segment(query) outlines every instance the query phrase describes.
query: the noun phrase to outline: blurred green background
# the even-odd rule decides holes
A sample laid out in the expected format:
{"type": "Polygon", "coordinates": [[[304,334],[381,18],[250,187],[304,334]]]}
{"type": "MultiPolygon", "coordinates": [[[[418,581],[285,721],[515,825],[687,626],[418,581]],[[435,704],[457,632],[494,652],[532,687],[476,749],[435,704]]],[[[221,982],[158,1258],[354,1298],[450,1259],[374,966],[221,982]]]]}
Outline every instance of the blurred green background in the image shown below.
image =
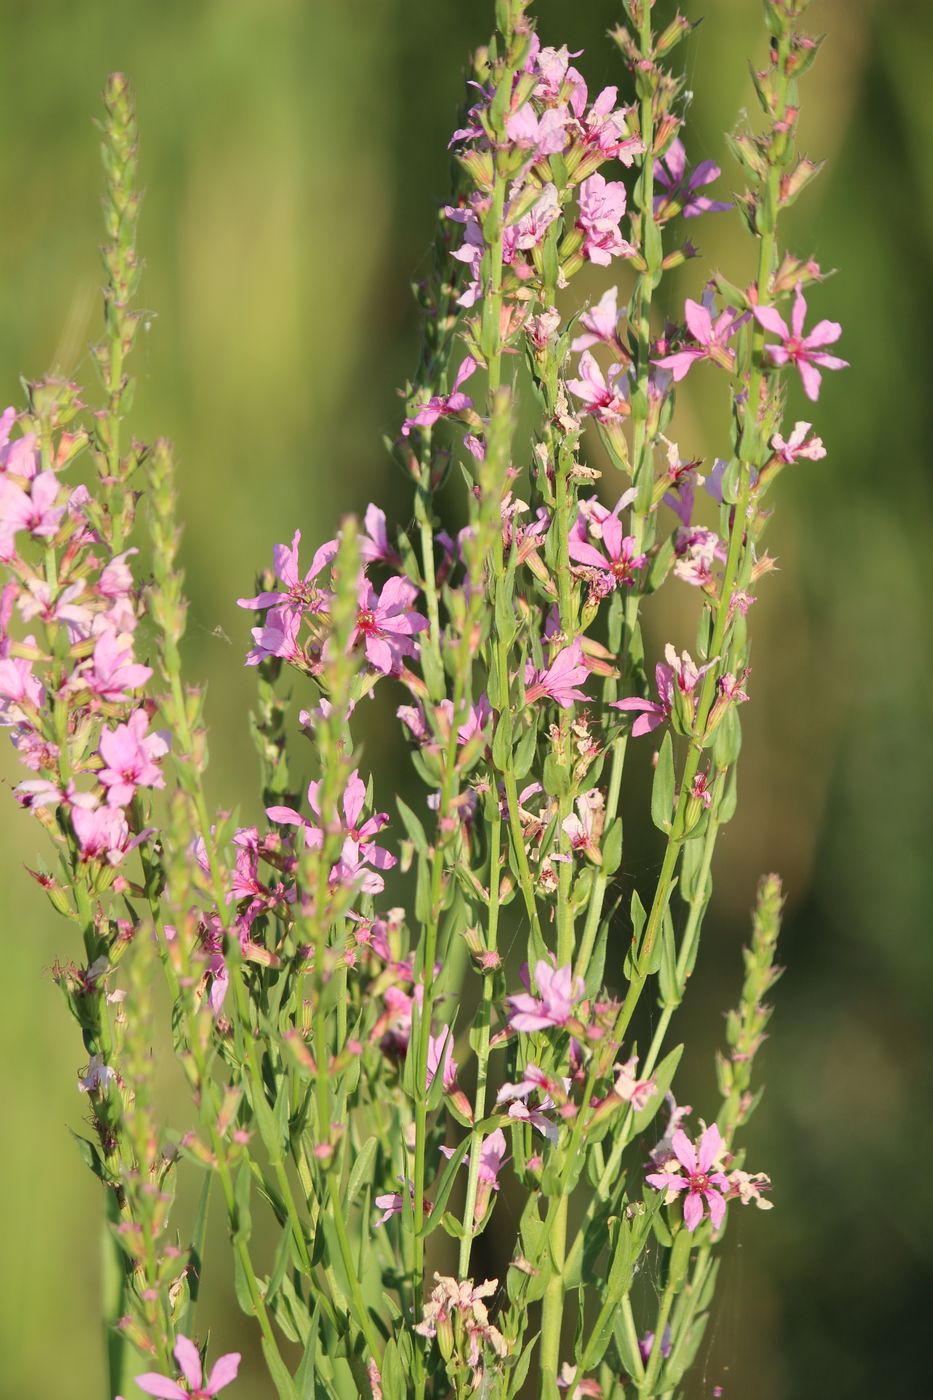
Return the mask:
{"type": "MultiPolygon", "coordinates": [[[[712,1054],[739,983],[741,947],[757,874],[772,867],[784,874],[789,897],[777,1011],[763,1059],[768,1095],[750,1130],[750,1161],[774,1176],[774,1213],[745,1212],[730,1232],[719,1302],[691,1393],[759,1400],[848,1400],[929,1394],[926,1332],[933,1219],[930,1207],[931,803],[931,343],[929,325],[933,239],[933,12],[927,0],[815,0],[810,27],[830,37],[804,93],[803,150],[829,167],[787,222],[795,247],[841,273],[810,299],[813,314],[841,319],[850,372],[829,377],[814,416],[830,457],[784,474],[770,546],[781,562],[754,610],[754,702],[746,711],[740,814],[722,839],[704,957],[682,1019],[693,1062],[680,1094],[703,1112],[712,1099],[712,1054]]],[[[4,401],[19,401],[18,377],[56,368],[91,378],[86,348],[99,326],[99,167],[92,119],[107,71],[122,67],[136,84],[142,133],[144,302],[155,310],[136,357],[138,435],[169,434],[180,452],[191,614],[189,673],[208,680],[215,800],[255,803],[245,720],[252,678],[242,667],[248,624],[233,602],[298,524],[310,545],[332,533],[338,515],[379,499],[396,520],[408,517],[408,491],[379,444],[399,426],[397,390],[416,360],[417,324],[407,286],[429,251],[467,52],[486,36],[492,5],[436,0],[50,0],[27,5],[8,0],[4,9],[5,73],[0,89],[0,185],[7,193],[0,233],[0,379],[4,401]]],[[[98,1192],[67,1137],[83,1116],[74,1080],[82,1052],[48,973],[68,937],[20,868],[37,855],[37,830],[8,800],[3,824],[4,958],[0,1396],[92,1400],[104,1393],[97,1315],[98,1192]]],[[[752,100],[745,59],[765,53],[754,0],[696,0],[687,11],[707,17],[694,39],[688,81],[696,96],[690,156],[721,158],[728,186],[735,178],[718,135],[752,100]]],[[[603,31],[618,18],[614,0],[539,0],[544,40],[582,48],[590,89],[625,78],[603,31]]],[[[750,251],[733,214],[692,225],[706,259],[737,281],[750,275],[750,251]]],[[[717,452],[699,373],[681,403],[678,435],[685,454],[717,452]]],[[[214,1298],[215,1352],[247,1344],[248,1325],[227,1297],[214,1298]]],[[[389,705],[370,721],[370,752],[395,732],[389,705]]],[[[236,1395],[255,1400],[267,1391],[248,1365],[236,1395]]],[[[698,292],[703,265],[692,265],[677,294],[698,292]]],[[[664,642],[673,615],[655,613],[655,644],[664,642]]],[[[812,416],[797,388],[790,411],[812,416]]]]}

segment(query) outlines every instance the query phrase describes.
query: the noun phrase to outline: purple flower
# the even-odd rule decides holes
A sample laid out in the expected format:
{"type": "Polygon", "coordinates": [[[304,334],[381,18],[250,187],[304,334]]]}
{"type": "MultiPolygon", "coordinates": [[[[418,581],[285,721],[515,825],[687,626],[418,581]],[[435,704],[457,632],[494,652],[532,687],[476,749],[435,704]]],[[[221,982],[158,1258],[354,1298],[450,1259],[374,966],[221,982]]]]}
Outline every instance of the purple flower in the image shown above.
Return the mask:
{"type": "Polygon", "coordinates": [[[578,225],[584,233],[583,253],[586,258],[599,265],[608,266],[613,257],[634,257],[636,249],[620,235],[619,223],[626,210],[626,189],[620,181],[608,181],[598,172],[581,182],[578,193],[579,211],[578,225]]]}
{"type": "MultiPolygon", "coordinates": [[[[507,997],[508,1004],[513,1008],[509,1023],[511,1029],[522,1032],[533,1032],[552,1026],[565,1026],[571,1018],[575,1006],[584,997],[584,984],[582,978],[574,978],[570,964],[559,969],[547,959],[540,959],[535,966],[535,982],[540,995],[536,997],[529,992],[507,997]]],[[[523,980],[528,987],[527,968],[523,972],[523,980]]]]}
{"type": "Polygon", "coordinates": [[[404,576],[394,576],[387,581],[378,597],[370,581],[363,575],[359,586],[357,622],[351,639],[351,645],[362,640],[367,660],[376,670],[385,675],[397,674],[402,670],[403,657],[417,656],[417,644],[410,638],[428,627],[428,620],[412,609],[419,590],[404,576]]]}
{"type": "Polygon", "coordinates": [[[627,378],[624,366],[618,363],[611,365],[605,378],[590,350],[585,350],[581,357],[578,368],[580,379],[567,380],[567,386],[573,395],[587,403],[586,412],[596,417],[598,421],[605,423],[614,422],[630,412],[626,396],[627,388],[627,378]],[[621,378],[622,383],[617,387],[616,381],[621,378]]]}
{"type": "MultiPolygon", "coordinates": [[[[480,1150],[478,1172],[478,1179],[482,1186],[486,1188],[486,1197],[490,1190],[499,1190],[498,1174],[506,1160],[507,1145],[504,1133],[501,1129],[496,1129],[484,1138],[480,1150]]],[[[455,1149],[441,1145],[440,1152],[449,1159],[454,1156],[455,1149]]],[[[463,1164],[469,1164],[470,1157],[468,1153],[463,1159],[463,1164]]]]}
{"type": "Polygon", "coordinates": [[[148,1395],[164,1400],[212,1400],[220,1390],[234,1381],[237,1375],[241,1357],[239,1353],[228,1353],[219,1358],[212,1369],[208,1379],[203,1382],[200,1354],[192,1341],[179,1333],[174,1349],[174,1355],[186,1384],[185,1389],[175,1381],[160,1374],[149,1372],[136,1378],[136,1385],[148,1395]]]}
{"type": "Polygon", "coordinates": [[[678,1192],[687,1191],[684,1201],[684,1222],[689,1233],[695,1231],[707,1211],[714,1229],[719,1229],[726,1212],[725,1192],[729,1189],[728,1178],[720,1171],[712,1169],[722,1150],[723,1144],[717,1125],[713,1123],[705,1130],[696,1148],[681,1128],[674,1132],[672,1142],[674,1158],[684,1170],[678,1174],[672,1160],[667,1165],[667,1169],[649,1173],[646,1181],[657,1189],[666,1191],[668,1202],[674,1199],[678,1192]]]}
{"type": "Polygon", "coordinates": [[[590,671],[583,658],[582,646],[579,640],[575,640],[571,645],[562,649],[547,668],[537,671],[529,660],[526,666],[525,680],[526,692],[526,703],[532,704],[546,695],[562,708],[567,708],[576,700],[585,700],[589,697],[578,687],[585,683],[590,671]]]}
{"type": "Polygon", "coordinates": [[[704,161],[691,169],[687,167],[684,144],[676,136],[665,156],[654,163],[654,185],[663,192],[654,196],[654,214],[657,221],[663,221],[679,212],[686,218],[695,217],[706,212],[721,212],[732,208],[731,203],[715,201],[697,191],[720,177],[720,167],[711,161],[704,161]]]}
{"type": "Polygon", "coordinates": [[[675,539],[675,550],[677,557],[673,570],[675,576],[692,586],[705,587],[712,581],[712,569],[714,562],[726,563],[727,554],[726,547],[716,533],[703,527],[678,528],[675,539]]]}
{"type": "Polygon", "coordinates": [[[842,327],[837,323],[826,320],[819,321],[809,335],[804,336],[804,322],[808,308],[799,282],[796,289],[790,329],[774,307],[754,307],[753,313],[760,326],[781,338],[781,345],[766,345],[765,349],[776,366],[795,364],[800,373],[806,395],[812,402],[818,399],[821,380],[820,368],[836,370],[848,367],[848,362],[834,355],[825,353],[823,347],[833,343],[840,338],[842,327]]]}
{"type": "Polygon", "coordinates": [[[316,551],[311,566],[302,578],[299,571],[298,558],[301,531],[296,529],[291,546],[277,544],[273,551],[273,567],[276,575],[284,585],[284,589],[263,591],[254,597],[237,599],[237,605],[248,610],[275,609],[267,624],[285,632],[287,623],[294,619],[300,619],[305,612],[318,613],[329,599],[329,593],[314,586],[314,581],[336,554],[338,545],[336,540],[328,541],[316,551]]]}
{"type": "Polygon", "coordinates": [[[402,436],[408,436],[413,426],[425,427],[433,425],[440,417],[456,415],[471,407],[473,400],[460,391],[460,385],[472,375],[478,366],[472,355],[466,355],[457,372],[451,393],[447,395],[434,396],[411,417],[405,420],[402,427],[402,436]]]}
{"type": "Polygon", "coordinates": [[[144,710],[140,709],[133,712],[126,723],[113,730],[103,730],[100,739],[100,753],[105,765],[99,776],[101,784],[108,789],[107,802],[110,807],[122,807],[131,802],[137,787],[163,788],[164,780],[155,762],[168,752],[168,744],[161,734],[147,734],[149,718],[144,710]]]}
{"type": "Polygon", "coordinates": [[[401,563],[398,553],[389,542],[384,510],[371,503],[367,508],[364,518],[364,530],[359,537],[360,554],[364,564],[380,562],[397,566],[401,563]]]}
{"type": "Polygon", "coordinates": [[[675,382],[681,382],[695,361],[708,359],[731,372],[735,365],[735,354],[727,347],[727,342],[745,318],[742,313],[726,310],[713,322],[710,307],[687,298],[685,302],[685,319],[687,327],[696,344],[685,348],[651,362],[657,366],[671,370],[675,382]]]}

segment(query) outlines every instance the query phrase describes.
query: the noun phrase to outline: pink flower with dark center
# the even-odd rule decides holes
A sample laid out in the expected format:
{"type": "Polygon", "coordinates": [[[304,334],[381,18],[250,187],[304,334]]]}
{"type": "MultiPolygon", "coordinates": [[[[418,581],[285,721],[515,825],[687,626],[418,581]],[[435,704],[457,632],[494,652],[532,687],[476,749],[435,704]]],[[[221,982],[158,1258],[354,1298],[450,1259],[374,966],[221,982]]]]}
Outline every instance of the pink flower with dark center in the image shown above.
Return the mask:
{"type": "Polygon", "coordinates": [[[595,149],[605,159],[618,159],[627,167],[631,166],[635,156],[645,151],[641,138],[630,135],[627,128],[625,109],[615,107],[619,90],[614,86],[606,86],[595,99],[582,121],[584,138],[587,145],[595,149]]]}
{"type": "Polygon", "coordinates": [[[156,761],[168,753],[168,745],[161,733],[148,734],[149,717],[143,709],[133,711],[127,722],[112,730],[106,729],[101,732],[99,751],[105,765],[99,776],[100,781],[107,790],[107,804],[112,807],[124,807],[130,803],[138,787],[164,788],[164,780],[156,761]]]}
{"type": "MultiPolygon", "coordinates": [[[[551,1026],[565,1026],[571,1019],[574,1009],[584,996],[584,984],[582,978],[573,976],[571,965],[559,968],[546,959],[540,959],[535,966],[535,981],[539,994],[536,998],[529,992],[508,997],[507,1001],[512,1009],[509,1022],[510,1029],[526,1033],[545,1029],[551,1026]]],[[[525,985],[529,985],[527,967],[521,975],[525,985]]]]}
{"type": "Polygon", "coordinates": [[[240,1353],[229,1353],[220,1357],[215,1364],[207,1380],[203,1380],[200,1354],[192,1341],[179,1333],[174,1348],[174,1355],[185,1383],[184,1388],[177,1382],[160,1374],[149,1372],[137,1377],[135,1383],[143,1392],[160,1400],[212,1400],[217,1393],[236,1379],[241,1358],[240,1353]]]}
{"type": "Polygon", "coordinates": [[[782,343],[778,345],[767,344],[764,348],[775,366],[795,365],[800,373],[806,395],[812,402],[818,399],[821,380],[821,369],[837,370],[848,367],[848,362],[834,355],[826,353],[824,347],[838,340],[842,332],[841,324],[825,320],[819,321],[807,337],[803,334],[807,307],[801,285],[797,283],[790,328],[774,307],[755,306],[753,313],[759,324],[766,330],[778,336],[782,343]]]}
{"type": "Polygon", "coordinates": [[[579,687],[587,681],[589,669],[584,659],[581,642],[576,639],[571,645],[562,649],[547,668],[537,671],[530,660],[526,665],[525,680],[525,702],[532,705],[546,695],[562,708],[568,708],[575,701],[584,701],[588,698],[579,687]]]}
{"type": "Polygon", "coordinates": [[[604,576],[608,588],[634,584],[636,572],[647,562],[645,553],[637,553],[635,536],[624,535],[619,517],[621,501],[612,513],[597,503],[586,512],[581,510],[569,534],[568,549],[570,557],[578,563],[597,570],[604,576]],[[601,553],[589,541],[589,532],[594,522],[598,527],[605,553],[601,553]]]}
{"type": "Polygon", "coordinates": [[[460,386],[473,374],[478,364],[472,355],[466,355],[457,372],[451,392],[447,395],[434,396],[411,417],[405,420],[402,427],[402,436],[408,436],[414,426],[425,427],[433,425],[439,418],[456,415],[471,407],[473,402],[471,398],[460,390],[460,386]]]}
{"type": "Polygon", "coordinates": [[[398,674],[402,668],[403,657],[417,656],[418,648],[412,637],[429,627],[427,619],[412,609],[419,590],[404,576],[394,576],[385,583],[378,597],[371,583],[363,576],[358,591],[358,614],[350,645],[362,641],[367,660],[382,675],[398,674]]]}
{"type": "Polygon", "coordinates": [[[735,366],[735,354],[726,344],[746,317],[741,313],[726,309],[713,321],[710,307],[687,298],[685,302],[685,319],[687,328],[696,344],[651,361],[657,366],[671,370],[675,382],[680,382],[695,362],[708,359],[732,373],[735,366]]]}
{"type": "Polygon", "coordinates": [[[715,1122],[705,1130],[696,1148],[681,1128],[673,1133],[672,1146],[675,1160],[683,1169],[682,1173],[677,1172],[673,1162],[668,1163],[669,1169],[650,1173],[646,1177],[647,1182],[659,1190],[667,1191],[666,1200],[670,1203],[682,1190],[687,1193],[684,1199],[684,1222],[690,1234],[695,1231],[707,1212],[715,1230],[722,1224],[726,1209],[724,1194],[729,1188],[728,1178],[720,1171],[715,1169],[715,1164],[723,1149],[723,1142],[715,1122]]]}
{"type": "Polygon", "coordinates": [[[684,145],[676,136],[665,156],[654,163],[654,183],[655,187],[654,210],[655,219],[662,222],[679,212],[686,218],[696,217],[707,212],[721,212],[732,208],[731,203],[715,201],[697,192],[721,175],[720,167],[711,161],[703,161],[692,169],[687,166],[684,145]]]}
{"type": "Polygon", "coordinates": [[[306,612],[319,613],[327,604],[331,594],[315,586],[315,581],[323,570],[331,563],[337,552],[338,544],[336,540],[328,541],[316,551],[310,567],[303,577],[299,573],[298,557],[301,531],[296,529],[291,546],[277,544],[273,551],[273,567],[276,575],[284,585],[284,589],[264,591],[252,598],[239,598],[236,605],[249,610],[275,609],[275,621],[280,624],[291,613],[300,618],[306,612]]]}
{"type": "Polygon", "coordinates": [[[625,367],[618,363],[611,365],[605,377],[590,351],[586,349],[580,358],[578,369],[580,378],[567,381],[567,388],[587,405],[584,411],[596,417],[599,422],[609,423],[618,420],[630,412],[627,396],[628,385],[625,367]]]}
{"type": "Polygon", "coordinates": [[[75,602],[84,592],[83,583],[74,583],[62,589],[54,588],[44,579],[33,577],[27,581],[27,591],[22,593],[18,601],[19,610],[24,620],[29,621],[38,616],[46,625],[61,622],[68,627],[70,640],[75,641],[91,635],[92,614],[88,607],[75,602]]]}
{"type": "Polygon", "coordinates": [[[10,541],[21,531],[27,531],[35,538],[51,538],[57,531],[65,510],[65,503],[56,504],[60,491],[58,479],[52,471],[45,471],[33,478],[28,493],[7,476],[0,476],[0,536],[10,541]]]}
{"type": "Polygon", "coordinates": [[[812,424],[802,420],[796,422],[790,437],[787,441],[778,433],[771,438],[771,445],[780,461],[790,466],[801,458],[816,461],[826,457],[826,450],[821,439],[816,436],[806,439],[812,424]]]}
{"type": "Polygon", "coordinates": [[[133,660],[133,636],[128,633],[120,633],[108,628],[99,637],[95,645],[90,666],[74,676],[69,687],[77,690],[86,687],[102,700],[118,702],[131,698],[129,693],[144,686],[152,674],[152,669],[133,660]]]}
{"type": "Polygon", "coordinates": [[[626,189],[621,182],[607,181],[600,173],[594,173],[580,184],[578,194],[579,209],[578,226],[584,233],[583,255],[598,265],[609,266],[613,257],[633,257],[637,251],[621,234],[619,224],[626,210],[626,189]]]}
{"type": "Polygon", "coordinates": [[[584,329],[585,333],[574,338],[570,347],[572,352],[582,352],[599,343],[618,347],[618,329],[619,313],[617,303],[618,291],[617,287],[611,287],[603,294],[598,303],[580,316],[579,323],[584,329]]]}

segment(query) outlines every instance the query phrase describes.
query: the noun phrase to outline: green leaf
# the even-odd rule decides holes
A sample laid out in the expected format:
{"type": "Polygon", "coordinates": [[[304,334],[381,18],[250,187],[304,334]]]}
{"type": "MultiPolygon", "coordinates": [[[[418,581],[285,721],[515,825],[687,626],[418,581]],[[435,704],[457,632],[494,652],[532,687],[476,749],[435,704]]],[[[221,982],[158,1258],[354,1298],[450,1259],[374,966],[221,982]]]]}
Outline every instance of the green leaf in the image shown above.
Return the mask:
{"type": "Polygon", "coordinates": [[[263,1336],[262,1343],[262,1349],[269,1375],[273,1382],[280,1400],[298,1400],[292,1378],[276,1348],[263,1336]]]}
{"type": "Polygon", "coordinates": [[[350,1172],[346,1193],[346,1203],[348,1207],[352,1206],[364,1183],[368,1178],[378,1147],[378,1139],[376,1135],[371,1135],[363,1144],[356,1157],[350,1172]]]}
{"type": "Polygon", "coordinates": [[[672,1082],[684,1048],[683,1042],[669,1052],[657,1068],[653,1077],[657,1087],[657,1092],[643,1109],[634,1115],[632,1136],[639,1136],[656,1115],[672,1082]]]}
{"type": "Polygon", "coordinates": [[[464,1159],[472,1141],[472,1136],[467,1136],[452,1155],[438,1179],[433,1198],[433,1206],[431,1214],[425,1218],[420,1234],[424,1237],[430,1235],[439,1223],[454,1183],[456,1173],[464,1159]]]}
{"type": "Polygon", "coordinates": [[[427,858],[429,852],[429,845],[421,821],[401,798],[397,796],[396,804],[409,838],[420,855],[427,858]]]}
{"type": "Polygon", "coordinates": [[[652,788],[651,803],[651,812],[653,823],[657,828],[666,833],[670,832],[675,783],[674,774],[673,749],[671,734],[667,731],[659,751],[652,788]]]}
{"type": "Polygon", "coordinates": [[[621,818],[616,818],[609,825],[604,834],[601,850],[603,875],[608,878],[615,874],[621,864],[623,844],[623,826],[621,818]]]}

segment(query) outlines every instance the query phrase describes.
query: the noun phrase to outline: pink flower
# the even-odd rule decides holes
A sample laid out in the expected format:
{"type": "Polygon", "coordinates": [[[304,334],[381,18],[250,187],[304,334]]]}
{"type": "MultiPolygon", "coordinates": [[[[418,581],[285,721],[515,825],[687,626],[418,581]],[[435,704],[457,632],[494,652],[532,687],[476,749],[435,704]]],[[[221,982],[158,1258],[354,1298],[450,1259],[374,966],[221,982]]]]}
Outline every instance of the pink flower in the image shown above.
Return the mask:
{"type": "Polygon", "coordinates": [[[79,1077],[78,1083],[79,1091],[83,1093],[97,1092],[102,1089],[106,1090],[112,1082],[116,1082],[117,1076],[113,1068],[106,1065],[100,1055],[94,1055],[89,1062],[85,1075],[79,1077]]]}
{"type": "Polygon", "coordinates": [[[685,319],[687,327],[696,344],[685,348],[651,362],[657,366],[671,370],[675,382],[681,381],[696,361],[708,359],[731,372],[735,364],[735,354],[726,344],[744,319],[743,314],[726,309],[713,323],[711,311],[707,305],[689,299],[685,300],[685,319]]]}
{"type": "Polygon", "coordinates": [[[451,1091],[457,1083],[457,1065],[453,1058],[453,1032],[448,1029],[438,1036],[429,1036],[426,1078],[426,1084],[429,1089],[440,1069],[444,1090],[451,1091]]]}
{"type": "Polygon", "coordinates": [[[840,337],[842,328],[838,323],[823,319],[814,327],[809,336],[803,335],[807,306],[801,286],[798,282],[792,314],[790,329],[775,308],[759,306],[753,309],[753,313],[760,326],[781,338],[781,345],[766,345],[765,349],[776,366],[795,364],[800,373],[806,395],[812,402],[818,399],[821,380],[820,368],[836,370],[848,367],[848,362],[823,350],[824,346],[834,343],[840,337]]]}
{"type": "Polygon", "coordinates": [[[530,250],[540,245],[548,228],[560,215],[560,205],[556,188],[551,182],[543,187],[539,197],[527,212],[513,225],[506,227],[503,232],[503,261],[510,266],[514,261],[516,252],[530,250]]]}
{"type": "Polygon", "coordinates": [[[692,586],[705,587],[711,582],[713,563],[718,562],[725,563],[727,555],[726,547],[715,532],[701,527],[679,528],[675,538],[675,550],[677,557],[673,570],[675,576],[692,586]]]}
{"type": "MultiPolygon", "coordinates": [[[[0,727],[6,727],[24,722],[27,717],[26,710],[37,710],[43,705],[44,689],[38,678],[33,675],[33,661],[19,657],[6,657],[0,660],[0,727]]],[[[24,642],[35,645],[35,637],[28,637],[24,642]]]]}
{"type": "MultiPolygon", "coordinates": [[[[485,1189],[487,1197],[489,1190],[499,1190],[498,1175],[506,1160],[507,1152],[507,1142],[502,1129],[496,1129],[484,1139],[480,1149],[478,1172],[478,1180],[485,1189]]],[[[448,1159],[453,1157],[455,1149],[443,1146],[439,1150],[448,1159]]],[[[463,1164],[469,1164],[470,1157],[468,1153],[463,1160],[463,1164]]]]}
{"type": "Polygon", "coordinates": [[[653,1098],[657,1092],[657,1086],[653,1077],[643,1081],[638,1080],[636,1072],[638,1056],[632,1056],[627,1062],[616,1066],[616,1080],[614,1086],[614,1093],[625,1102],[630,1104],[635,1112],[642,1110],[653,1098]]]}
{"type": "Polygon", "coordinates": [[[586,412],[596,417],[598,421],[606,423],[617,420],[629,413],[629,405],[626,398],[627,378],[624,366],[618,363],[611,365],[605,378],[590,350],[585,350],[581,357],[578,368],[581,378],[567,380],[567,386],[572,393],[587,404],[586,412]],[[622,384],[617,388],[615,382],[621,378],[622,384]]]}
{"type": "MultiPolygon", "coordinates": [[[[384,887],[384,879],[375,871],[390,869],[396,864],[396,857],[370,839],[388,824],[389,818],[386,812],[375,813],[360,825],[360,819],[366,799],[366,788],[357,770],[353,770],[342,797],[344,841],[340,857],[330,872],[332,882],[344,884],[358,884],[364,893],[380,893],[384,887]]],[[[297,826],[303,830],[307,849],[319,849],[323,842],[323,831],[294,809],[286,806],[271,806],[265,810],[267,815],[274,822],[297,826]]],[[[321,820],[319,805],[319,782],[310,782],[307,793],[309,805],[317,818],[321,820]]]]}
{"type": "Polygon", "coordinates": [[[360,554],[364,564],[380,562],[397,566],[401,563],[398,553],[389,542],[384,510],[371,503],[367,508],[364,518],[364,531],[359,534],[360,554]]]}
{"type": "Polygon", "coordinates": [[[361,580],[358,593],[358,615],[350,645],[362,640],[367,659],[374,668],[385,676],[401,672],[403,657],[417,655],[417,645],[410,638],[428,627],[427,619],[411,609],[419,593],[415,585],[402,576],[394,576],[387,581],[378,597],[371,583],[364,576],[361,580]]]}
{"type": "MultiPolygon", "coordinates": [[[[539,992],[538,998],[526,992],[508,997],[507,1002],[513,1008],[509,1023],[511,1029],[522,1032],[533,1032],[552,1026],[565,1026],[571,1018],[574,1008],[584,995],[584,984],[582,978],[574,978],[570,964],[559,969],[547,959],[540,959],[535,966],[535,982],[539,992]]],[[[523,980],[528,987],[527,969],[524,970],[523,980]]]]}
{"type": "Polygon", "coordinates": [[[655,674],[659,703],[633,697],[610,703],[612,707],[624,711],[642,711],[632,728],[632,737],[638,737],[652,731],[671,716],[674,702],[675,682],[677,690],[686,697],[693,697],[693,711],[695,712],[696,698],[695,693],[698,683],[709,670],[713,662],[698,667],[685,650],[679,657],[671,644],[667,644],[665,651],[666,664],[658,663],[655,674]]]}
{"type": "MultiPolygon", "coordinates": [[[[508,1113],[510,1118],[529,1123],[554,1146],[558,1140],[558,1127],[545,1115],[554,1109],[555,1103],[549,1091],[554,1082],[534,1064],[530,1063],[524,1068],[522,1081],[503,1084],[497,1095],[496,1105],[509,1103],[508,1113]],[[529,1107],[526,1100],[533,1094],[540,1096],[537,1107],[529,1107]]],[[[570,1079],[564,1081],[565,1092],[570,1087],[570,1079]]]]}
{"type": "Polygon", "coordinates": [[[525,680],[526,692],[526,703],[531,704],[546,696],[563,708],[568,708],[575,701],[589,698],[578,687],[585,683],[590,671],[583,658],[582,646],[579,640],[575,640],[571,645],[562,649],[547,668],[537,671],[529,660],[526,666],[525,680]]]}
{"type": "Polygon", "coordinates": [[[130,692],[143,686],[152,674],[151,668],[135,662],[133,658],[133,639],[130,633],[118,633],[109,627],[99,637],[94,648],[90,668],[72,679],[73,689],[85,686],[100,699],[117,702],[130,699],[130,692]]]}
{"type": "Polygon", "coordinates": [[[473,400],[460,391],[460,386],[473,374],[477,367],[477,361],[470,355],[466,355],[457,372],[450,395],[434,396],[411,417],[405,420],[402,427],[402,436],[408,436],[413,426],[425,427],[433,425],[440,417],[456,415],[471,407],[473,400]]]}
{"type": "Polygon", "coordinates": [[[703,161],[692,169],[687,167],[684,145],[676,136],[665,156],[654,164],[654,188],[663,192],[654,196],[654,212],[656,220],[663,221],[679,211],[685,218],[696,217],[703,213],[726,211],[732,207],[730,203],[714,201],[696,191],[720,177],[720,167],[711,161],[703,161]]]}
{"type": "Polygon", "coordinates": [[[621,235],[619,224],[626,210],[626,190],[622,182],[608,181],[598,172],[581,182],[578,193],[579,211],[578,225],[584,233],[583,253],[586,258],[599,265],[608,266],[613,257],[631,257],[637,251],[621,235]]]}
{"type": "Polygon", "coordinates": [[[142,834],[131,841],[128,826],[121,808],[113,806],[98,807],[87,805],[80,805],[76,802],[71,811],[71,820],[78,843],[80,855],[83,860],[104,860],[115,866],[120,864],[124,856],[144,839],[142,834]]]}
{"type": "Polygon", "coordinates": [[[148,1395],[164,1400],[211,1400],[222,1389],[234,1381],[237,1375],[241,1357],[239,1353],[229,1353],[219,1357],[205,1383],[202,1379],[201,1356],[193,1342],[179,1333],[174,1349],[174,1355],[186,1384],[185,1389],[175,1381],[156,1373],[148,1372],[136,1378],[136,1385],[148,1395]]]}
{"type": "Polygon", "coordinates": [[[617,304],[618,288],[612,287],[605,292],[596,305],[580,316],[579,323],[584,329],[585,333],[574,338],[570,347],[572,352],[581,352],[600,342],[614,347],[618,343],[617,328],[619,313],[617,304]]]}
{"type": "Polygon", "coordinates": [[[726,1212],[725,1192],[729,1189],[729,1181],[722,1172],[712,1169],[723,1148],[722,1138],[715,1122],[704,1131],[696,1149],[682,1129],[674,1131],[672,1142],[674,1157],[684,1170],[683,1174],[677,1173],[672,1162],[668,1163],[668,1170],[648,1173],[646,1181],[657,1189],[666,1191],[668,1202],[674,1199],[678,1192],[687,1191],[684,1201],[684,1222],[689,1233],[694,1231],[708,1212],[714,1229],[719,1229],[726,1212]]]}
{"type": "Polygon", "coordinates": [[[36,476],[38,468],[35,447],[35,434],[28,433],[10,442],[9,435],[17,417],[14,407],[8,407],[0,417],[0,474],[10,474],[29,481],[36,476]]]}
{"type": "Polygon", "coordinates": [[[517,148],[530,151],[535,159],[561,152],[566,146],[569,139],[566,127],[571,118],[567,109],[563,107],[546,109],[541,116],[537,117],[530,99],[506,119],[506,133],[509,139],[517,148]]]}
{"type": "Polygon", "coordinates": [[[619,159],[627,168],[632,165],[634,157],[644,151],[644,145],[641,139],[630,135],[627,129],[624,109],[615,109],[618,92],[616,86],[606,86],[594,100],[583,121],[585,143],[596,150],[604,159],[619,159]]]}
{"type": "Polygon", "coordinates": [[[141,709],[133,712],[126,723],[113,730],[103,730],[100,739],[100,753],[105,765],[99,776],[101,784],[108,789],[107,805],[122,807],[131,802],[137,787],[164,788],[164,780],[155,762],[168,752],[168,744],[160,734],[147,734],[149,719],[145,711],[141,709]]]}
{"type": "Polygon", "coordinates": [[[784,463],[790,465],[802,458],[815,461],[826,457],[826,452],[821,439],[815,436],[806,440],[811,424],[802,420],[796,422],[792,434],[787,441],[778,433],[771,438],[771,445],[779,459],[784,463]]]}
{"type": "Polygon", "coordinates": [[[26,530],[36,538],[51,538],[56,532],[65,509],[64,504],[55,504],[59,494],[59,481],[53,472],[47,471],[33,477],[28,494],[7,476],[0,476],[0,535],[12,542],[13,537],[21,531],[26,530]]]}
{"type": "Polygon", "coordinates": [[[277,625],[283,629],[286,618],[300,617],[306,612],[317,613],[324,607],[330,595],[313,584],[315,580],[336,554],[338,545],[336,540],[328,541],[316,551],[309,569],[303,577],[299,573],[298,554],[302,531],[296,529],[291,546],[277,545],[273,551],[273,565],[275,573],[285,586],[283,590],[264,591],[252,598],[239,598],[236,605],[249,610],[275,609],[274,613],[268,620],[269,625],[277,625]]]}
{"type": "Polygon", "coordinates": [[[628,502],[626,494],[611,513],[598,503],[594,503],[587,512],[581,511],[570,532],[568,553],[576,562],[599,571],[609,590],[623,584],[632,586],[636,572],[647,562],[645,553],[635,554],[636,541],[634,536],[623,535],[618,511],[628,502]],[[588,540],[589,529],[595,523],[599,530],[605,554],[601,553],[588,540]]]}

